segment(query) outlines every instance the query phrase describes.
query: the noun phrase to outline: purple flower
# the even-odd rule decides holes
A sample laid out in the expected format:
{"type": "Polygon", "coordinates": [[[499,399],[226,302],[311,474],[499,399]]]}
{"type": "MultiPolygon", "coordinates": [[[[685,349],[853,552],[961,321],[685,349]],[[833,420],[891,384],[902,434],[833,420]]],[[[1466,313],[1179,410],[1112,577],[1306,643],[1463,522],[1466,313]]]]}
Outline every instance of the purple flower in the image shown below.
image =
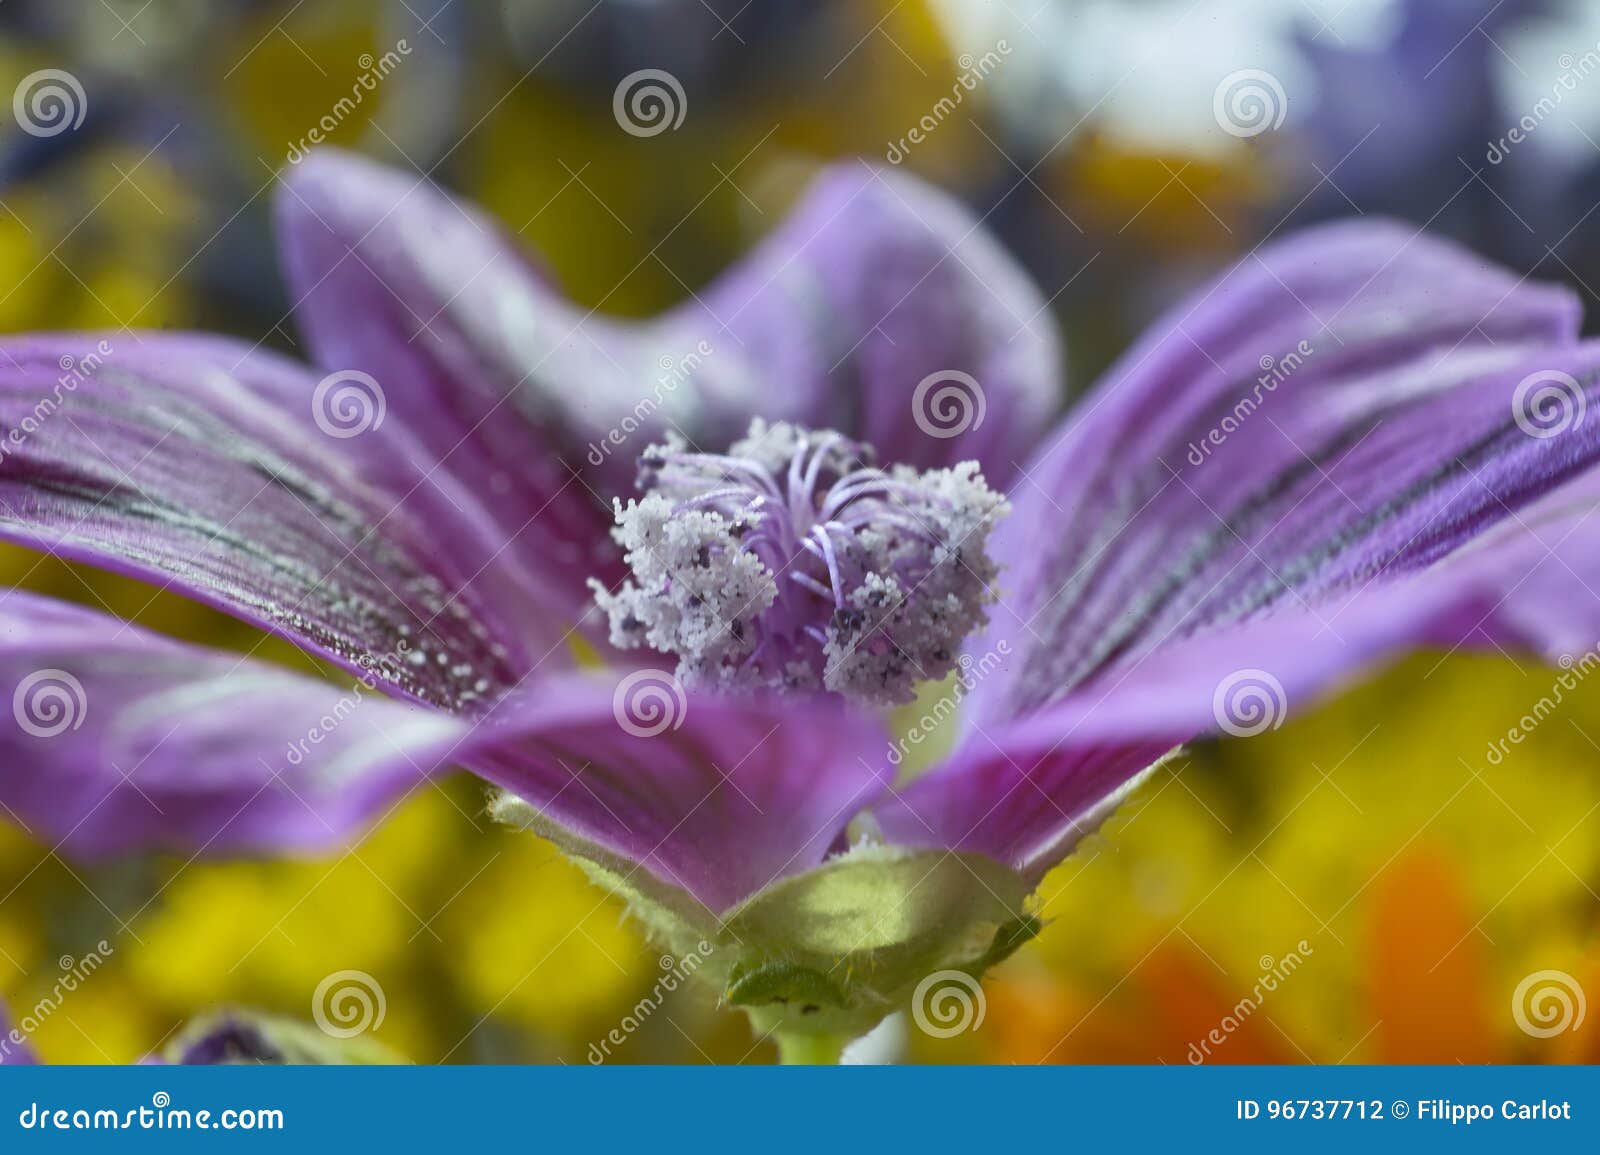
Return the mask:
{"type": "MultiPolygon", "coordinates": [[[[407,1061],[370,1037],[336,1037],[297,1021],[246,1010],[225,1010],[188,1024],[163,1050],[140,1061],[147,1063],[186,1065],[269,1064],[395,1064],[407,1061]]],[[[5,1004],[0,999],[0,1065],[30,1065],[39,1062],[22,1028],[13,1026],[7,1016],[5,1004]]]]}
{"type": "Polygon", "coordinates": [[[143,1060],[147,1063],[182,1065],[402,1065],[408,1060],[368,1036],[337,1036],[300,1021],[244,1009],[225,1009],[187,1024],[160,1052],[143,1060]]]}
{"type": "Polygon", "coordinates": [[[24,1033],[12,1023],[3,1000],[0,1000],[0,1065],[32,1065],[36,1059],[24,1033]]]}
{"type": "Polygon", "coordinates": [[[917,183],[858,165],[829,171],[747,263],[664,317],[624,324],[564,302],[483,218],[406,177],[326,153],[288,176],[279,206],[287,268],[317,371],[213,337],[150,335],[87,364],[99,338],[57,335],[7,341],[0,380],[0,439],[0,536],[167,584],[292,640],[359,676],[350,694],[257,662],[164,640],[99,613],[15,591],[0,602],[0,687],[13,687],[14,727],[0,727],[0,801],[43,836],[81,853],[305,847],[337,841],[439,769],[462,764],[502,789],[494,811],[554,839],[681,954],[709,943],[704,975],[781,1037],[857,1035],[940,974],[976,977],[1034,932],[1027,895],[1149,768],[1176,746],[1212,734],[1250,735],[1410,646],[1494,645],[1560,656],[1600,640],[1593,511],[1600,423],[1584,419],[1600,375],[1600,347],[1579,341],[1576,302],[1406,228],[1367,221],[1323,227],[1259,250],[1158,323],[1030,456],[1056,391],[1056,353],[1039,296],[955,205],[917,183]],[[929,772],[895,783],[901,756],[872,708],[952,669],[957,680],[930,714],[958,713],[956,749],[929,772]],[[622,642],[611,674],[578,669],[566,641],[578,627],[622,642]],[[58,388],[68,356],[82,381],[58,388]]]}

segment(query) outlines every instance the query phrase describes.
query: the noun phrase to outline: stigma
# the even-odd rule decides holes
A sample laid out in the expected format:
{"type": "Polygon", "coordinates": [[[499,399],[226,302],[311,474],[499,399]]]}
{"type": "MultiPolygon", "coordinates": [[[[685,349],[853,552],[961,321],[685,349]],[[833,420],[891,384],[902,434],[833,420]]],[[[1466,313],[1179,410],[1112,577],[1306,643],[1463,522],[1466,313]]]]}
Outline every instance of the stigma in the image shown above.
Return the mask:
{"type": "Polygon", "coordinates": [[[615,502],[616,537],[632,576],[613,591],[591,580],[599,606],[609,617],[611,641],[623,649],[648,648],[678,657],[677,677],[686,684],[721,689],[823,690],[877,706],[911,701],[918,683],[948,675],[966,637],[985,621],[997,571],[986,550],[990,529],[1007,508],[1004,498],[987,487],[976,462],[922,472],[907,466],[879,468],[869,447],[837,433],[759,421],[724,454],[693,452],[679,440],[651,447],[641,457],[637,499],[615,502]]]}

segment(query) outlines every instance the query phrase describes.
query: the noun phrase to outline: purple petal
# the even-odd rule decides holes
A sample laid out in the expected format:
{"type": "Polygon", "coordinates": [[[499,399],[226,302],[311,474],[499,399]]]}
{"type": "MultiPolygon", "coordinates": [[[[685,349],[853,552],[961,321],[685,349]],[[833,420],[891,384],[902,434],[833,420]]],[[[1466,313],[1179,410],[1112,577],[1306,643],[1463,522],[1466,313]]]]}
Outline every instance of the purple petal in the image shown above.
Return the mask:
{"type": "Polygon", "coordinates": [[[403,1064],[406,1060],[369,1036],[334,1037],[313,1024],[242,1008],[226,1008],[191,1021],[158,1052],[140,1060],[147,1065],[330,1065],[403,1064]]]}
{"type": "Polygon", "coordinates": [[[0,1065],[33,1065],[38,1061],[32,1049],[26,1042],[26,1037],[13,1024],[9,1016],[3,999],[0,999],[0,1065]]]}
{"type": "Polygon", "coordinates": [[[718,914],[779,878],[817,866],[839,841],[850,819],[878,799],[884,780],[887,740],[875,721],[829,702],[685,695],[667,675],[641,670],[624,679],[572,677],[549,683],[500,707],[477,730],[463,763],[537,809],[540,829],[566,848],[629,875],[640,867],[655,879],[684,891],[718,914]]]}
{"type": "Polygon", "coordinates": [[[721,346],[737,342],[737,351],[759,369],[765,400],[749,399],[751,412],[844,431],[875,446],[881,460],[934,467],[977,458],[994,484],[1008,484],[1061,400],[1062,357],[1047,304],[1024,272],[962,204],[908,175],[855,162],[830,167],[813,183],[791,215],[749,258],[681,310],[721,346]],[[774,398],[768,382],[777,382],[783,392],[774,398]]]}
{"type": "Polygon", "coordinates": [[[1600,596],[1593,575],[1600,573],[1600,471],[1591,471],[1511,518],[1474,544],[1426,570],[1301,609],[1297,607],[1173,641],[1150,660],[1097,678],[1044,709],[992,730],[978,722],[949,762],[878,811],[884,830],[894,841],[980,851],[1037,878],[1103,819],[1125,783],[1171,748],[1201,735],[1245,737],[1271,729],[1360,674],[1419,646],[1534,651],[1571,672],[1563,678],[1586,678],[1600,660],[1600,596]]]}
{"type": "Polygon", "coordinates": [[[968,736],[942,765],[886,800],[874,813],[888,841],[916,848],[949,849],[983,854],[1015,870],[1034,883],[1072,850],[1083,836],[1093,832],[1144,772],[1180,741],[1078,742],[1049,711],[1039,716],[1037,727],[1002,727],[990,735],[968,736]]]}
{"type": "Polygon", "coordinates": [[[498,539],[471,497],[446,483],[397,492],[369,467],[377,460],[426,458],[401,426],[382,423],[354,437],[334,437],[319,430],[310,411],[316,380],[293,364],[224,339],[149,335],[141,340],[64,335],[6,341],[0,366],[0,429],[12,431],[0,444],[0,538],[162,583],[356,668],[365,656],[401,691],[438,704],[462,707],[515,680],[551,652],[532,628],[551,634],[558,626],[527,611],[518,582],[501,570],[475,568],[498,539]],[[403,642],[414,652],[408,663],[392,660],[403,642]]]}
{"type": "Polygon", "coordinates": [[[319,848],[336,844],[448,759],[466,724],[427,707],[393,701],[365,684],[345,690],[244,658],[170,642],[95,611],[12,590],[0,598],[0,812],[46,843],[83,856],[162,848],[187,854],[319,848]]]}
{"type": "MultiPolygon", "coordinates": [[[[572,621],[590,602],[585,580],[620,565],[609,539],[610,509],[578,476],[590,443],[631,413],[643,385],[659,375],[652,351],[633,340],[629,327],[586,315],[551,291],[495,223],[442,193],[423,176],[403,173],[337,150],[322,148],[285,174],[276,204],[281,254],[300,329],[317,363],[327,369],[365,371],[383,386],[391,419],[405,427],[424,449],[419,461],[479,497],[511,565],[537,580],[542,597],[527,610],[530,619],[572,621]]],[[[631,484],[634,461],[647,439],[616,458],[615,488],[631,484]]],[[[390,464],[395,474],[417,473],[416,464],[399,457],[390,464]]]]}
{"type": "Polygon", "coordinates": [[[1565,292],[1527,285],[1451,246],[1391,225],[1358,223],[1313,230],[1248,258],[1146,336],[1065,424],[1014,495],[1014,513],[995,533],[995,547],[1008,569],[993,636],[1013,639],[1019,658],[978,689],[982,716],[1004,718],[1041,705],[1108,667],[1134,660],[1164,639],[1364,585],[1376,572],[1396,575],[1442,557],[1509,511],[1580,471],[1592,460],[1597,421],[1552,438],[1530,437],[1514,420],[1518,384],[1538,371],[1584,374],[1595,356],[1575,347],[1577,306],[1565,292]]]}
{"type": "Polygon", "coordinates": [[[161,847],[187,854],[311,849],[337,844],[435,771],[455,763],[468,766],[537,809],[539,833],[628,877],[640,870],[720,912],[777,878],[813,867],[838,846],[844,829],[882,790],[888,745],[877,722],[832,703],[682,695],[668,676],[649,671],[605,678],[571,675],[539,682],[474,721],[383,697],[366,682],[345,690],[239,657],[171,642],[82,607],[13,590],[0,599],[0,685],[12,708],[0,730],[0,810],[34,835],[70,853],[99,856],[161,847]]]}
{"type": "Polygon", "coordinates": [[[582,558],[603,530],[586,485],[607,497],[630,490],[637,453],[669,429],[716,451],[743,434],[753,416],[835,428],[876,444],[883,458],[930,466],[977,457],[1001,480],[1008,478],[1058,399],[1060,356],[1043,300],[1021,271],[958,204],[910,178],[852,164],[828,170],[791,215],[746,261],[683,306],[648,322],[626,322],[577,308],[546,283],[498,226],[417,178],[332,150],[319,150],[288,174],[278,208],[287,269],[307,337],[320,365],[361,368],[389,385],[390,407],[471,488],[498,492],[509,509],[502,526],[514,537],[534,509],[542,516],[516,545],[535,567],[553,556],[582,558]],[[984,413],[940,394],[955,373],[977,380],[984,413]],[[921,382],[942,374],[924,390],[920,416],[911,403],[921,382]]]}
{"type": "Polygon", "coordinates": [[[985,649],[1007,642],[1014,656],[975,690],[962,749],[947,768],[915,784],[887,826],[902,837],[979,849],[1017,865],[1049,865],[1101,799],[1167,748],[1219,727],[1213,702],[1265,670],[1293,706],[1406,646],[1483,640],[1484,589],[1510,598],[1490,619],[1525,644],[1592,636],[1593,601],[1531,596],[1530,568],[1545,552],[1517,538],[1519,512],[1600,458],[1600,422],[1573,419],[1596,402],[1600,346],[1575,344],[1576,308],[1564,293],[1525,285],[1455,249],[1391,226],[1362,224],[1323,228],[1249,258],[1140,343],[1030,470],[997,541],[1010,573],[985,649]],[[1545,385],[1568,404],[1570,417],[1532,400],[1545,385]],[[1474,540],[1499,525],[1492,547],[1474,540]]]}
{"type": "Polygon", "coordinates": [[[288,1061],[283,1051],[268,1035],[262,1021],[226,1009],[211,1020],[189,1025],[177,1041],[170,1060],[159,1055],[151,1056],[146,1062],[163,1065],[168,1064],[205,1066],[235,1064],[282,1064],[288,1061]]]}

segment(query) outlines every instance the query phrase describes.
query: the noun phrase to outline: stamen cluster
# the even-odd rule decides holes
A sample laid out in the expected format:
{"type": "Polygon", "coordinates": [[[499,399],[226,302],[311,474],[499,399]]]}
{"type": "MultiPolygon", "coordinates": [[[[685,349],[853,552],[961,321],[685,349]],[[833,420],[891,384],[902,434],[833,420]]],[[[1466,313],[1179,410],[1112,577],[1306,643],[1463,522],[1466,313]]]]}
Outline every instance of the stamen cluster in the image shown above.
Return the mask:
{"type": "Polygon", "coordinates": [[[690,452],[680,442],[650,447],[641,458],[639,499],[616,503],[616,537],[634,577],[612,592],[593,582],[599,606],[609,615],[612,641],[622,648],[648,647],[679,657],[678,677],[687,683],[724,688],[824,689],[877,705],[910,701],[917,683],[948,674],[965,637],[985,620],[996,570],[985,549],[989,531],[1007,503],[987,486],[975,461],[922,473],[910,467],[877,468],[870,448],[836,433],[758,421],[725,455],[690,452]]]}

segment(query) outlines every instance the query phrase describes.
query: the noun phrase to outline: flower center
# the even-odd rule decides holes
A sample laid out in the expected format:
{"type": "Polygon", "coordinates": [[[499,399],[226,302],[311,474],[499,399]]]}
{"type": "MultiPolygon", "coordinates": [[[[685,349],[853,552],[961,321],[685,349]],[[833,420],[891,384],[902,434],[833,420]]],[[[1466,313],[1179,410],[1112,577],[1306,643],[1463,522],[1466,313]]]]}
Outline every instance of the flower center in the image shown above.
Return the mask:
{"type": "Polygon", "coordinates": [[[996,569],[984,548],[994,520],[1006,511],[1005,499],[988,488],[975,461],[921,473],[910,467],[876,468],[870,448],[834,432],[758,421],[725,455],[688,452],[681,442],[650,447],[640,459],[640,499],[616,503],[616,536],[634,577],[613,592],[592,581],[600,608],[609,615],[612,641],[621,648],[649,647],[679,657],[678,676],[688,683],[730,688],[824,689],[878,705],[910,701],[916,684],[949,673],[963,639],[985,619],[996,569]]]}

